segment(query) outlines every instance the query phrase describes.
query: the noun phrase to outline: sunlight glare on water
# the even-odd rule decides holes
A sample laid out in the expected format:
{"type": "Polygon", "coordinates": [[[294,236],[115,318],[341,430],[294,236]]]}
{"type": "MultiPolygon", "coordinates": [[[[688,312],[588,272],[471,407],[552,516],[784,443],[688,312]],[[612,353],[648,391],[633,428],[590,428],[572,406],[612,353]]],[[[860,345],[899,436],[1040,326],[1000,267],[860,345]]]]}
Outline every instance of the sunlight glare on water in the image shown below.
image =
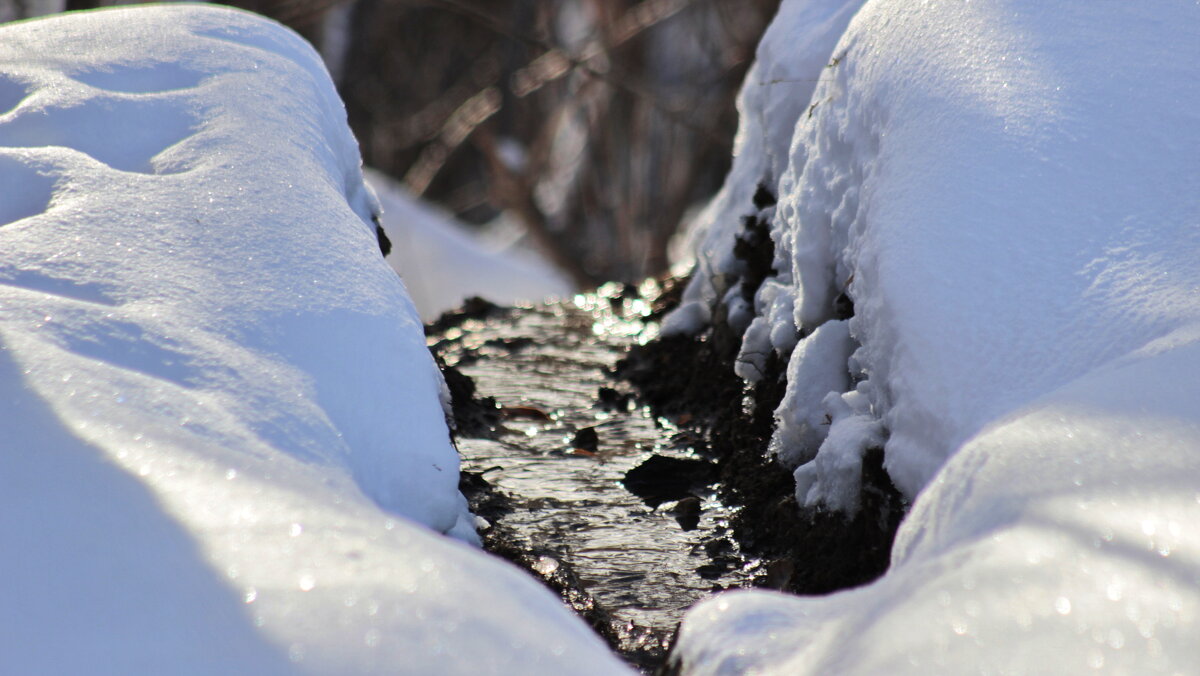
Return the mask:
{"type": "Polygon", "coordinates": [[[652,508],[621,485],[626,473],[654,454],[693,459],[692,441],[675,425],[628,398],[602,402],[599,391],[622,387],[607,372],[629,346],[657,329],[642,319],[652,311],[649,302],[632,297],[624,285],[606,285],[596,294],[580,294],[562,306],[516,310],[464,332],[458,341],[431,335],[441,356],[474,380],[478,394],[495,398],[499,406],[544,412],[546,418],[534,423],[520,417],[502,421],[503,429],[497,439],[457,439],[465,470],[480,473],[487,482],[510,497],[513,509],[501,521],[520,539],[536,545],[535,572],[544,576],[556,575],[566,565],[579,577],[586,591],[622,625],[653,629],[665,644],[686,608],[716,590],[745,584],[758,570],[712,566],[704,544],[726,528],[732,512],[708,494],[699,495],[699,522],[695,530],[685,531],[675,517],[673,500],[652,508]],[[596,443],[586,448],[574,447],[578,432],[586,428],[594,430],[596,443]]]}

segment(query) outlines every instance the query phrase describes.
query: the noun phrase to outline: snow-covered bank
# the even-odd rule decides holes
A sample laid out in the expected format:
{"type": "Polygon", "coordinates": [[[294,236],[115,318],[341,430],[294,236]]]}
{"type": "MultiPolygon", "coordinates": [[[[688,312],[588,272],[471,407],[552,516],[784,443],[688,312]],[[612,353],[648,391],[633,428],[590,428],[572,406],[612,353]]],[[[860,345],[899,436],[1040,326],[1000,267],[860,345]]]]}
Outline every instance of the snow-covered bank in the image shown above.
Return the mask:
{"type": "Polygon", "coordinates": [[[1195,331],[1168,339],[1109,368],[1073,383],[971,441],[953,457],[921,495],[899,532],[890,573],[870,586],[825,597],[804,599],[760,592],[724,594],[693,609],[685,619],[677,652],[690,674],[739,673],[752,669],[779,674],[1078,673],[1192,673],[1200,663],[1195,637],[1200,629],[1200,534],[1200,424],[1196,422],[1200,375],[1200,336],[1195,331]]]}
{"type": "Polygon", "coordinates": [[[4,453],[0,484],[0,669],[3,673],[478,673],[614,671],[621,667],[595,636],[542,587],[514,569],[434,531],[473,539],[472,519],[457,489],[458,465],[439,403],[442,381],[426,349],[416,311],[377,248],[370,218],[378,205],[364,183],[343,109],[316,53],[287,29],[244,12],[192,6],[166,6],[75,14],[0,27],[0,438],[4,453]]]}
{"type": "MultiPolygon", "coordinates": [[[[756,59],[747,74],[737,101],[739,126],[735,141],[731,171],[719,192],[690,225],[689,237],[694,243],[697,271],[686,290],[682,307],[668,318],[663,333],[694,332],[711,320],[711,310],[718,301],[736,305],[737,288],[726,289],[730,277],[736,277],[739,265],[733,254],[733,239],[744,215],[752,212],[752,201],[758,185],[774,186],[788,166],[788,149],[797,119],[805,112],[814,90],[826,74],[833,47],[864,0],[830,0],[809,2],[783,2],[756,50],[756,59]]],[[[727,308],[735,315],[746,315],[752,310],[739,305],[727,308]]]]}
{"type": "MultiPolygon", "coordinates": [[[[1200,456],[1200,69],[1200,7],[1193,2],[1069,6],[1025,0],[932,1],[868,0],[816,70],[804,54],[760,49],[758,72],[785,71],[774,79],[819,80],[811,98],[791,107],[795,123],[784,171],[776,176],[765,148],[759,177],[732,173],[724,194],[744,195],[739,215],[755,213],[771,224],[777,274],[758,289],[753,308],[740,306],[734,218],[713,223],[701,255],[713,263],[694,283],[671,328],[681,331],[720,315],[745,328],[743,364],[773,349],[792,360],[787,399],[777,414],[776,453],[795,464],[799,502],[853,510],[862,451],[883,441],[886,468],[899,489],[916,502],[899,533],[890,574],[872,586],[822,599],[799,600],[756,594],[725,596],[699,607],[685,621],[678,655],[699,674],[761,668],[783,673],[1074,672],[1086,670],[1188,672],[1200,667],[1192,638],[1200,629],[1200,456]],[[854,303],[848,331],[833,321],[842,292],[854,303]],[[777,205],[749,203],[759,180],[780,198],[777,205]],[[843,384],[849,391],[816,387],[813,382],[843,384]],[[836,368],[818,361],[841,355],[836,368]]],[[[780,17],[842,10],[845,1],[786,1],[780,17]]],[[[807,29],[778,26],[767,36],[770,44],[800,43],[807,29]]],[[[763,128],[764,110],[748,104],[742,129],[763,128]]]]}
{"type": "Polygon", "coordinates": [[[382,206],[381,224],[395,247],[388,261],[404,281],[406,289],[424,321],[433,321],[443,312],[460,307],[465,299],[477,295],[499,305],[511,305],[520,301],[539,302],[548,297],[566,297],[575,291],[569,281],[550,264],[531,251],[486,246],[452,217],[413,197],[385,175],[368,169],[366,176],[382,206]]]}

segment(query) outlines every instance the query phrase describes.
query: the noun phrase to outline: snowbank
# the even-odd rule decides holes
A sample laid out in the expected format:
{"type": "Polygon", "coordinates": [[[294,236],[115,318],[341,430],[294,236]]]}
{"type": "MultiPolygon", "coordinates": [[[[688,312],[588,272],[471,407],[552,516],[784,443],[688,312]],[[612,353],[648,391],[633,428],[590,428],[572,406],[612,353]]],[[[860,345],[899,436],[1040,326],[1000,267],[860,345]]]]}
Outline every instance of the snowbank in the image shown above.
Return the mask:
{"type": "Polygon", "coordinates": [[[254,15],[214,7],[166,6],[75,14],[0,27],[0,428],[4,457],[0,480],[0,672],[14,673],[194,673],[371,672],[456,673],[612,671],[620,667],[598,640],[549,593],[519,572],[437,532],[473,539],[473,521],[457,488],[458,465],[439,403],[442,380],[427,351],[416,311],[377,249],[371,219],[378,205],[362,181],[357,148],[320,58],[296,35],[254,15]]]}
{"type": "MultiPolygon", "coordinates": [[[[797,463],[798,500],[854,511],[858,467],[864,448],[883,442],[886,468],[901,492],[916,502],[899,535],[890,574],[872,586],[822,599],[801,600],[757,594],[723,596],[696,609],[685,622],[678,654],[698,674],[753,668],[781,673],[1078,672],[1101,667],[1114,672],[1195,672],[1200,592],[1200,474],[1200,264],[1200,6],[1188,1],[1069,6],[1025,0],[930,1],[870,0],[828,55],[826,74],[796,117],[786,172],[777,178],[766,162],[757,178],[732,174],[725,192],[752,195],[752,181],[765,181],[780,198],[776,205],[736,205],[770,221],[778,276],[758,289],[742,355],[773,349],[792,360],[787,373],[815,376],[789,383],[773,447],[780,458],[797,463]],[[813,386],[838,380],[811,359],[846,354],[829,331],[841,292],[853,300],[846,392],[813,386]]],[[[834,9],[845,3],[795,0],[781,14],[834,9]]],[[[768,50],[759,56],[790,64],[808,60],[768,50]]],[[[780,44],[801,44],[806,29],[790,28],[780,44]]],[[[694,284],[721,291],[722,270],[694,284]]],[[[710,314],[710,305],[678,320],[683,328],[710,314]]]]}
{"type": "Polygon", "coordinates": [[[738,98],[739,126],[734,142],[734,157],[729,176],[716,196],[690,224],[688,237],[694,244],[697,272],[686,289],[681,308],[669,316],[663,328],[664,334],[694,333],[711,320],[711,308],[727,290],[733,298],[737,289],[728,289],[729,279],[739,272],[739,262],[732,256],[733,240],[742,217],[751,211],[752,200],[758,185],[773,186],[787,167],[789,145],[797,118],[806,110],[814,89],[825,76],[833,47],[864,0],[827,0],[807,2],[784,2],[756,49],[756,60],[748,72],[738,98]]]}
{"type": "Polygon", "coordinates": [[[825,597],[805,599],[757,592],[723,595],[694,609],[685,619],[678,649],[689,674],[736,673],[753,669],[779,674],[1078,673],[1193,673],[1200,664],[1195,638],[1200,627],[1200,500],[1200,431],[1196,403],[1200,390],[1200,333],[1194,329],[1169,337],[1069,385],[967,443],[922,494],[899,532],[891,571],[874,585],[825,597]]]}
{"type": "Polygon", "coordinates": [[[530,252],[486,246],[450,216],[413,197],[385,175],[368,170],[365,177],[378,195],[382,208],[381,223],[395,248],[387,260],[404,281],[407,290],[424,321],[432,321],[445,311],[457,308],[469,297],[479,296],[499,305],[510,305],[523,301],[539,302],[548,297],[565,297],[573,292],[573,287],[552,265],[530,252]]]}

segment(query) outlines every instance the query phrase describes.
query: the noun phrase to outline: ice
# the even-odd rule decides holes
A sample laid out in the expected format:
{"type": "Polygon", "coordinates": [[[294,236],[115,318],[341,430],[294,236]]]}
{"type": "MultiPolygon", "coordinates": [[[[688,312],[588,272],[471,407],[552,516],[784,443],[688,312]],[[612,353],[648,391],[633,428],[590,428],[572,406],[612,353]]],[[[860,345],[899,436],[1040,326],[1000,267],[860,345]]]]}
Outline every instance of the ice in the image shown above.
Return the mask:
{"type": "MultiPolygon", "coordinates": [[[[854,304],[848,335],[857,344],[846,368],[846,391],[821,396],[813,381],[790,378],[773,449],[782,460],[804,461],[817,439],[801,433],[820,410],[831,426],[815,457],[796,470],[798,498],[808,504],[852,512],[858,503],[856,471],[865,447],[883,446],[886,471],[913,506],[900,529],[889,574],[870,586],[822,598],[794,599],[762,594],[723,595],[694,609],[684,623],[678,652],[688,673],[1043,673],[1186,673],[1200,668],[1194,644],[1200,607],[1200,538],[1187,526],[1200,516],[1200,309],[1200,136],[1200,6],[1185,2],[1072,6],[1021,0],[935,1],[868,0],[830,51],[826,74],[795,121],[786,171],[768,186],[779,197],[771,227],[780,285],[761,287],[743,351],[761,351],[768,335],[790,331],[798,338],[788,375],[835,368],[807,363],[844,292],[854,304]]],[[[722,194],[742,194],[741,213],[750,213],[754,180],[733,171],[722,194]]],[[[723,268],[702,266],[694,288],[721,288],[723,268]]],[[[805,7],[835,3],[786,1],[781,17],[805,7]]],[[[793,27],[786,44],[802,44],[803,32],[793,27]]],[[[743,107],[743,129],[761,112],[743,107]]]]}
{"type": "Polygon", "coordinates": [[[621,665],[589,629],[530,577],[454,538],[474,541],[473,521],[458,490],[458,459],[444,422],[441,377],[428,353],[417,312],[377,247],[372,217],[380,207],[363,181],[357,148],[330,80],[316,53],[292,32],[252,14],[215,7],[174,5],[72,14],[0,27],[0,265],[0,424],[4,460],[0,481],[0,673],[545,673],[621,671],[621,665]]]}

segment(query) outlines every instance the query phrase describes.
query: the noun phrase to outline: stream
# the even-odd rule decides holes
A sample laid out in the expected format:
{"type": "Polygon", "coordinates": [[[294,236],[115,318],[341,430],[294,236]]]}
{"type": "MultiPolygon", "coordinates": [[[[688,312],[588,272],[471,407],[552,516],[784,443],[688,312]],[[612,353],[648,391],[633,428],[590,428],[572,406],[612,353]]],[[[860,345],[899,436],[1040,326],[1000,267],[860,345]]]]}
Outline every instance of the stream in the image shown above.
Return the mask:
{"type": "Polygon", "coordinates": [[[700,456],[694,435],[640,404],[628,386],[609,375],[630,346],[653,339],[657,331],[651,299],[659,296],[656,282],[636,288],[610,283],[594,293],[547,305],[502,309],[484,305],[429,326],[428,344],[446,366],[474,380],[477,411],[491,422],[479,430],[459,429],[456,441],[461,456],[465,490],[475,511],[490,522],[481,532],[488,549],[510,559],[544,579],[633,665],[647,671],[661,664],[683,611],[715,590],[749,585],[758,563],[743,560],[727,533],[733,511],[715,498],[715,465],[700,456]]]}

